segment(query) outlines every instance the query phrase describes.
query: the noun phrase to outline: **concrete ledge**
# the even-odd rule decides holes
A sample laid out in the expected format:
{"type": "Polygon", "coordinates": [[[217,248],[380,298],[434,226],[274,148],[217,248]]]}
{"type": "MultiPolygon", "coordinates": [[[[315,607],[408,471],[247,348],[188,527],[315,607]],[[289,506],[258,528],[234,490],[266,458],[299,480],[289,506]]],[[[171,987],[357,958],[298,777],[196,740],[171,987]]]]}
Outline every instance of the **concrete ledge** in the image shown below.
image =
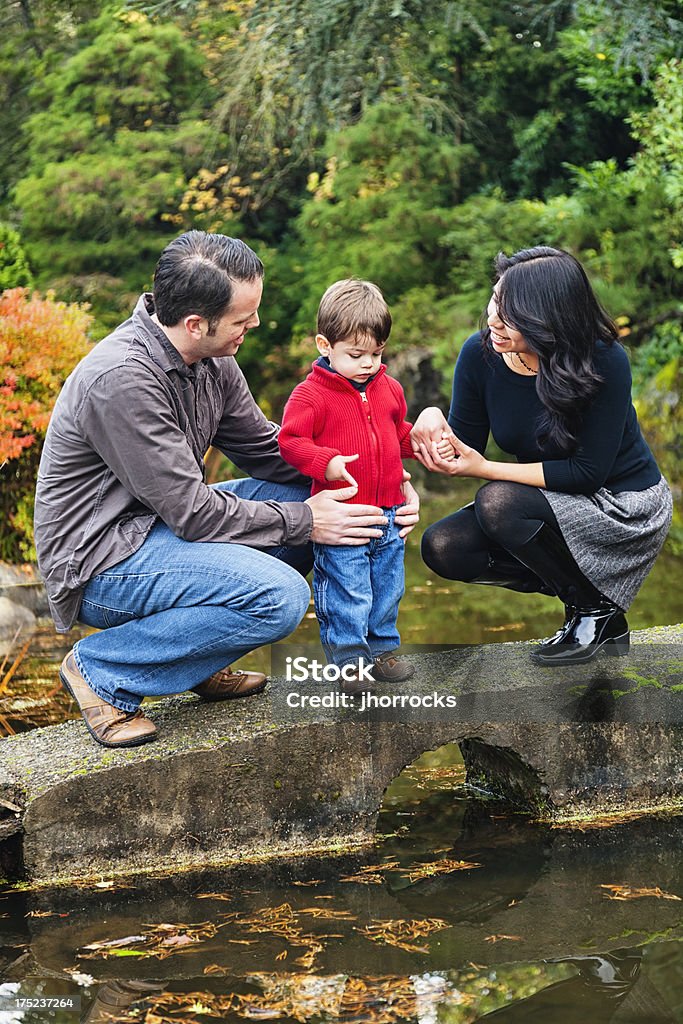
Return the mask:
{"type": "MultiPolygon", "coordinates": [[[[294,685],[277,678],[265,695],[239,702],[204,704],[194,697],[175,698],[152,705],[149,712],[160,732],[161,740],[143,747],[113,752],[94,745],[81,722],[71,722],[7,739],[0,747],[0,800],[21,807],[24,864],[15,866],[31,880],[73,879],[171,867],[216,864],[247,858],[348,849],[371,842],[384,791],[393,778],[424,751],[452,741],[460,744],[470,780],[544,820],[569,822],[605,814],[683,808],[683,625],[634,633],[632,653],[627,659],[598,658],[592,665],[547,669],[529,662],[529,643],[474,646],[421,655],[415,680],[381,692],[455,695],[457,708],[427,713],[403,709],[330,708],[303,712],[288,710],[286,697],[294,685]]],[[[5,807],[5,820],[18,815],[5,807]]]]}

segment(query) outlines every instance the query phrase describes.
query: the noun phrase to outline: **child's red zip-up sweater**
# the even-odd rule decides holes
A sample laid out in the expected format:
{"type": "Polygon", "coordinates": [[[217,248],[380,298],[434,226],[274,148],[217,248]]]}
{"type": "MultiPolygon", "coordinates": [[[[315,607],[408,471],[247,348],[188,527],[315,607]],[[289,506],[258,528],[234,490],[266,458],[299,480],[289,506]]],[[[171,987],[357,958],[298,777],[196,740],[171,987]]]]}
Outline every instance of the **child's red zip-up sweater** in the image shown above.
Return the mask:
{"type": "Polygon", "coordinates": [[[348,379],[314,363],[310,374],[294,390],[286,405],[278,440],[283,458],[313,480],[312,493],[349,486],[345,481],[325,481],[325,472],[330,460],[337,455],[359,455],[359,459],[348,464],[348,471],[358,483],[360,489],[350,502],[388,507],[405,503],[402,491],[403,471],[401,459],[414,457],[409,438],[412,424],[405,420],[407,406],[401,385],[387,374],[383,364],[363,391],[358,391],[348,379]]]}

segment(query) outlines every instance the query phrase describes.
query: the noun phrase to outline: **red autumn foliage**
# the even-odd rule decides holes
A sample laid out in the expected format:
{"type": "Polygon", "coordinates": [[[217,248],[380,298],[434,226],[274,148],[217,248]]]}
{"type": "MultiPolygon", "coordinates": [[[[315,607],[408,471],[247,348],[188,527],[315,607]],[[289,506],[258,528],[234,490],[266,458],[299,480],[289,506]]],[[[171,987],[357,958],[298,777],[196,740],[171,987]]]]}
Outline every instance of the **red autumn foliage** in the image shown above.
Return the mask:
{"type": "Polygon", "coordinates": [[[52,408],[66,376],[88,350],[87,331],[92,319],[82,306],[55,301],[51,294],[44,298],[23,288],[14,288],[0,294],[0,372],[3,378],[0,384],[0,461],[17,458],[44,436],[52,408]]]}
{"type": "Polygon", "coordinates": [[[29,554],[30,534],[25,513],[17,518],[18,511],[29,507],[35,482],[40,448],[56,398],[66,377],[89,349],[87,334],[92,318],[83,306],[55,301],[52,292],[43,297],[24,288],[14,288],[0,294],[0,465],[4,464],[0,529],[0,557],[15,557],[29,554]]]}

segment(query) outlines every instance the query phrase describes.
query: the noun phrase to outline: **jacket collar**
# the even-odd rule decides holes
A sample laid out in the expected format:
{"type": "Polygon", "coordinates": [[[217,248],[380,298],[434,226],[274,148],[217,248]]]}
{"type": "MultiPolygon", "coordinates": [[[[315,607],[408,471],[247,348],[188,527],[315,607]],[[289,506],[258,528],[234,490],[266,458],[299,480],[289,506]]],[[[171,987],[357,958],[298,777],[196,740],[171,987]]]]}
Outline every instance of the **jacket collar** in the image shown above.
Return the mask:
{"type": "Polygon", "coordinates": [[[151,293],[144,293],[138,300],[132,316],[136,339],[142,344],[150,358],[154,360],[164,372],[175,371],[184,377],[194,378],[195,374],[194,369],[188,366],[161,328],[151,319],[154,312],[154,301],[151,293]]]}
{"type": "MultiPolygon", "coordinates": [[[[351,392],[356,392],[357,390],[350,381],[335,372],[331,372],[328,368],[318,365],[317,359],[312,365],[312,371],[308,378],[333,390],[351,392]]],[[[386,372],[386,368],[383,363],[377,372],[367,384],[367,389],[373,388],[375,384],[386,372]]]]}

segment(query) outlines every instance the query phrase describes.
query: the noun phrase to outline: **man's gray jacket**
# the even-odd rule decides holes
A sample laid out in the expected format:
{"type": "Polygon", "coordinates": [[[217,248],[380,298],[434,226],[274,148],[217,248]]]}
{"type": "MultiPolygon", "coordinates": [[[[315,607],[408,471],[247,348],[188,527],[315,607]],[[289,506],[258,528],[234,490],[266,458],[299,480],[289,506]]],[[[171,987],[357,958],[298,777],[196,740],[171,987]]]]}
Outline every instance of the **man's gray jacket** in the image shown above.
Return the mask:
{"type": "Polygon", "coordinates": [[[35,538],[38,560],[57,629],[66,632],[77,618],[84,588],[92,577],[126,558],[140,547],[157,519],[161,519],[178,536],[189,541],[234,542],[261,549],[285,543],[294,546],[308,542],[312,526],[311,509],[303,503],[252,502],[206,486],[203,457],[212,444],[252,477],[282,483],[308,482],[280,458],[277,440],[278,426],[267,420],[254,401],[235,358],[204,359],[188,367],[152,318],[152,296],[141,296],[131,318],[93,348],[69,376],[59,396],[50,421],[40,463],[35,503],[35,538]]]}

